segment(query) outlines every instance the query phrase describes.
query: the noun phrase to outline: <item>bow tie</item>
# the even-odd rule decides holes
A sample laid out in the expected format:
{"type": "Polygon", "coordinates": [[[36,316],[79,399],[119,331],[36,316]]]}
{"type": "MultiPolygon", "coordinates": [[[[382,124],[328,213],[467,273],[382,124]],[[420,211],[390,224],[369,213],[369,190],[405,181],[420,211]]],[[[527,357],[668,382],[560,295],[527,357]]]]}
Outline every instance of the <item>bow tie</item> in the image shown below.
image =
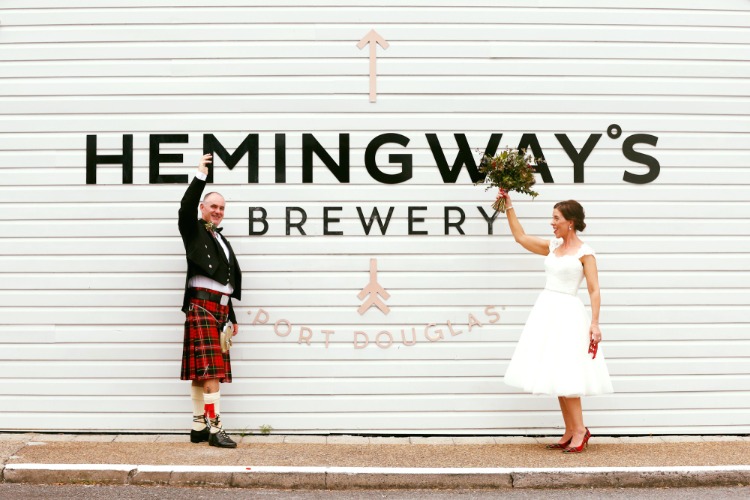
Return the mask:
{"type": "Polygon", "coordinates": [[[217,227],[213,230],[216,232],[221,233],[223,231],[223,227],[217,227]]]}

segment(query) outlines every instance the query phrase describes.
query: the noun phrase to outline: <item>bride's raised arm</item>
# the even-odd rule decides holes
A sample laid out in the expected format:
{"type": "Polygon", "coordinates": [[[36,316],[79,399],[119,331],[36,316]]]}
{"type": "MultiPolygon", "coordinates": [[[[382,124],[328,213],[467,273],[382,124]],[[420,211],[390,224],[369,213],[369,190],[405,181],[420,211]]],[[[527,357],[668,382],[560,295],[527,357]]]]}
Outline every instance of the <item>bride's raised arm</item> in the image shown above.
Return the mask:
{"type": "Polygon", "coordinates": [[[516,242],[518,242],[522,247],[531,252],[545,256],[549,254],[549,241],[535,236],[527,235],[524,230],[516,214],[509,194],[501,189],[497,198],[504,197],[506,201],[506,216],[512,233],[516,242]]]}

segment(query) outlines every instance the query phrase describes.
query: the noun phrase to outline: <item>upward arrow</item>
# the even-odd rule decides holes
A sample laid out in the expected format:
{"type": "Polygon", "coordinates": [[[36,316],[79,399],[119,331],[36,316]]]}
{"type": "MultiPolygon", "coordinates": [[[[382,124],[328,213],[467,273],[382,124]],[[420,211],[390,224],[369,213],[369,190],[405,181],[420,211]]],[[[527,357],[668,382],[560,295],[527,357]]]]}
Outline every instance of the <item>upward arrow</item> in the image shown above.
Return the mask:
{"type": "Polygon", "coordinates": [[[390,295],[377,281],[377,260],[374,258],[370,258],[370,280],[367,286],[360,291],[358,298],[362,300],[369,296],[369,297],[358,310],[359,314],[363,315],[370,307],[375,306],[387,315],[391,309],[381,301],[378,295],[382,296],[386,300],[390,299],[390,295]]]}
{"type": "Polygon", "coordinates": [[[368,32],[359,42],[356,46],[361,50],[368,44],[370,44],[369,60],[370,96],[370,102],[376,102],[376,56],[377,58],[376,47],[379,44],[385,51],[389,46],[388,42],[373,29],[368,32]]]}

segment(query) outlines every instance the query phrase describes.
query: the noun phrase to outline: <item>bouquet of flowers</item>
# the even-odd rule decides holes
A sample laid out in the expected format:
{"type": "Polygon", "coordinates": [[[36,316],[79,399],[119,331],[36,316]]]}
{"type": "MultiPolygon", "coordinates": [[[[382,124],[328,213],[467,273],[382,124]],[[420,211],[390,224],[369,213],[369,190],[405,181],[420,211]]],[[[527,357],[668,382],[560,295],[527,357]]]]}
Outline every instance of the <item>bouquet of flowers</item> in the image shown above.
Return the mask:
{"type": "MultiPolygon", "coordinates": [[[[492,158],[485,154],[481,160],[478,170],[486,175],[485,179],[474,184],[489,184],[486,189],[497,187],[506,192],[514,191],[530,195],[533,199],[540,194],[530,189],[535,183],[534,170],[531,165],[532,162],[543,161],[535,159],[531,154],[527,155],[525,149],[520,150],[505,149],[492,158]]],[[[501,197],[491,206],[496,210],[505,213],[505,198],[501,197]]]]}

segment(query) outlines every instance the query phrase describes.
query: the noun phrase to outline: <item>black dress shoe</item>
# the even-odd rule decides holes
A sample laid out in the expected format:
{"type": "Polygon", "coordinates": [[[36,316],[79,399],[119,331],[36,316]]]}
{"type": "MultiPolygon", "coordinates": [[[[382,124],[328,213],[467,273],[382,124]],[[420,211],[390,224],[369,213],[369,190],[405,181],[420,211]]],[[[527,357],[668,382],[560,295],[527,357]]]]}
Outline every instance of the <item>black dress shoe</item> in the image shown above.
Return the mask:
{"type": "Polygon", "coordinates": [[[214,433],[210,433],[208,440],[210,446],[214,446],[224,448],[237,448],[237,443],[232,440],[225,432],[222,428],[218,432],[214,433]]]}
{"type": "Polygon", "coordinates": [[[202,431],[191,430],[190,439],[191,443],[199,443],[209,441],[209,437],[210,431],[209,427],[205,427],[202,431]]]}

